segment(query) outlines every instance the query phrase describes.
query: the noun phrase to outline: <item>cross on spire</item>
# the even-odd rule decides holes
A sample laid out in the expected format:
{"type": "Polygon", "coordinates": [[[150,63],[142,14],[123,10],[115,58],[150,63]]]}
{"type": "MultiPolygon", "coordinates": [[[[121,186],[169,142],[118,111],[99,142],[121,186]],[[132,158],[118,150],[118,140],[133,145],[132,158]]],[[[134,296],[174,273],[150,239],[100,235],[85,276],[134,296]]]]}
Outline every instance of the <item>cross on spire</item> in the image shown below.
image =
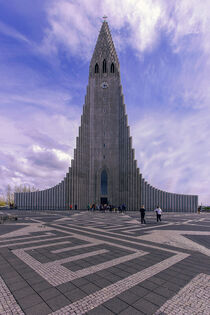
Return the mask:
{"type": "Polygon", "coordinates": [[[103,17],[103,18],[105,22],[107,18],[108,18],[105,14],[103,17]]]}

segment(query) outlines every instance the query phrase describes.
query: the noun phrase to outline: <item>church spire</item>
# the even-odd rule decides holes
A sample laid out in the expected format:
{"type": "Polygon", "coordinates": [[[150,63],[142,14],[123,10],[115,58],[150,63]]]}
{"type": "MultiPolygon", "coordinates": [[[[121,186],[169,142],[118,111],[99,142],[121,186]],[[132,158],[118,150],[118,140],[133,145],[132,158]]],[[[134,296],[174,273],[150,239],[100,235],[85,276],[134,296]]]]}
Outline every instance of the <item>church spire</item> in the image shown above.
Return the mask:
{"type": "Polygon", "coordinates": [[[105,20],[104,20],[101,27],[100,31],[95,48],[93,54],[91,61],[90,66],[93,70],[96,64],[102,64],[104,60],[108,61],[110,65],[112,62],[119,71],[119,62],[112,38],[107,21],[105,20]]]}

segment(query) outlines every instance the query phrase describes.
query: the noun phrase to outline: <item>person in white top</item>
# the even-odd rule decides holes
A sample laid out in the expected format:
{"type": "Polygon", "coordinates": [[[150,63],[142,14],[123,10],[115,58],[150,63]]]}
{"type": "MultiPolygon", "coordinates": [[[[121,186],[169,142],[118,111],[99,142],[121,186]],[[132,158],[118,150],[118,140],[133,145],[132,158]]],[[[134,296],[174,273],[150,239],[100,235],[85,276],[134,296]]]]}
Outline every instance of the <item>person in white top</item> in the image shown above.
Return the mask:
{"type": "Polygon", "coordinates": [[[161,217],[162,211],[160,207],[158,205],[157,207],[154,211],[156,212],[157,218],[157,222],[160,221],[161,221],[161,217]]]}

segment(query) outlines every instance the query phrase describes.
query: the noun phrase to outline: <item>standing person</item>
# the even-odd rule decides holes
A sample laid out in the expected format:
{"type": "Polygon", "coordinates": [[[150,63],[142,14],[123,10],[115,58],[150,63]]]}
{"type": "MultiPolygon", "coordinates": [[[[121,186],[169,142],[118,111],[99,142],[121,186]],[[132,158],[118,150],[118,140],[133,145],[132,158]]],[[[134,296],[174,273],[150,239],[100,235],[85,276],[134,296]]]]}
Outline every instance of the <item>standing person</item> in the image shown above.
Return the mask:
{"type": "Polygon", "coordinates": [[[144,224],[142,223],[146,224],[145,217],[145,208],[143,204],[140,209],[141,220],[141,224],[144,224]]]}
{"type": "Polygon", "coordinates": [[[158,205],[157,207],[154,211],[156,212],[157,218],[157,222],[160,221],[161,221],[161,217],[162,211],[160,207],[158,205]]]}

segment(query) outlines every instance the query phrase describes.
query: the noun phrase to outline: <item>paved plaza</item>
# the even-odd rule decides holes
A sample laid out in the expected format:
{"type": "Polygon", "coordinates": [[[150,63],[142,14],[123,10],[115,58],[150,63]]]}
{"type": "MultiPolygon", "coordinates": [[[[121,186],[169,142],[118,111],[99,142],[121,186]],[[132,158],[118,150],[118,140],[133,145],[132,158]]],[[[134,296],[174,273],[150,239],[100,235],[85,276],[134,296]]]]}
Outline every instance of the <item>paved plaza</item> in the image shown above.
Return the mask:
{"type": "Polygon", "coordinates": [[[9,210],[4,212],[18,217],[18,221],[6,221],[0,225],[0,314],[5,315],[86,314],[90,315],[133,314],[183,314],[190,315],[195,314],[210,315],[210,214],[163,213],[162,222],[157,223],[155,213],[146,213],[146,224],[140,224],[139,212],[113,213],[106,213],[82,211],[27,211],[9,210]]]}

